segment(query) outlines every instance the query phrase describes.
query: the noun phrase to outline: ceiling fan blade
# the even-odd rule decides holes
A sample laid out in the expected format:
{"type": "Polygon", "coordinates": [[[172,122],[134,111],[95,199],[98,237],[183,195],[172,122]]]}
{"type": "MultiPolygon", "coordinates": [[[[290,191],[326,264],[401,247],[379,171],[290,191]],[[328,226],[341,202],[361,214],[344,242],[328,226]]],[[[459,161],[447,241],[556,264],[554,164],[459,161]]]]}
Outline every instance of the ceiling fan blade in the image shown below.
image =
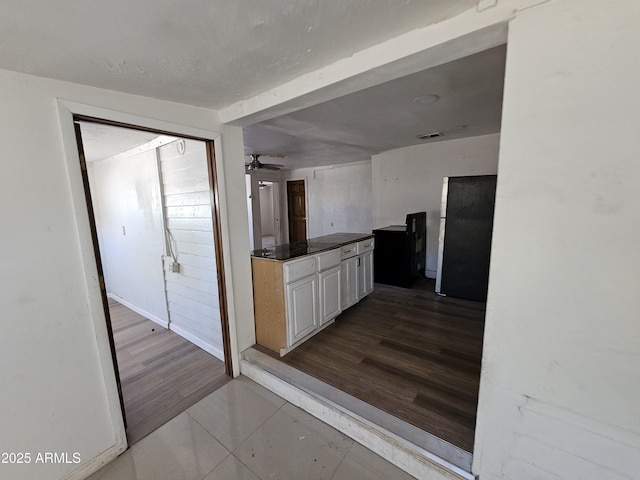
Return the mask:
{"type": "Polygon", "coordinates": [[[267,163],[262,163],[262,168],[272,170],[278,170],[284,167],[284,165],[267,163]]]}

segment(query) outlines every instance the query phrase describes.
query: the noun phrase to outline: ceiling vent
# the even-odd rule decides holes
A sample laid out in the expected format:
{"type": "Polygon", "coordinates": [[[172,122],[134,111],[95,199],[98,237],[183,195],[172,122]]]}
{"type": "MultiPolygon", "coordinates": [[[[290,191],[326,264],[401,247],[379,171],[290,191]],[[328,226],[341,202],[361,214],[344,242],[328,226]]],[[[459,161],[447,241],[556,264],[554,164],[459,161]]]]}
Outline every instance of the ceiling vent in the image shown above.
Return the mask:
{"type": "Polygon", "coordinates": [[[428,133],[420,135],[417,135],[417,138],[422,140],[426,140],[434,138],[440,137],[443,135],[439,132],[431,132],[433,133],[428,133]]]}

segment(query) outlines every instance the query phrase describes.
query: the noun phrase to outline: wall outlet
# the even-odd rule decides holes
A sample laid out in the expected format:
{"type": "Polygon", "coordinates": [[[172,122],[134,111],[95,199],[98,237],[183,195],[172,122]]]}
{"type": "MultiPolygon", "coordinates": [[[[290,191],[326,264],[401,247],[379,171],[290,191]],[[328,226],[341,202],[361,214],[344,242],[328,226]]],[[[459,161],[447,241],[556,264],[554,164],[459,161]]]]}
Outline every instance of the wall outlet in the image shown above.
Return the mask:
{"type": "Polygon", "coordinates": [[[180,273],[181,268],[180,264],[176,262],[172,262],[170,265],[171,272],[176,273],[180,273]]]}

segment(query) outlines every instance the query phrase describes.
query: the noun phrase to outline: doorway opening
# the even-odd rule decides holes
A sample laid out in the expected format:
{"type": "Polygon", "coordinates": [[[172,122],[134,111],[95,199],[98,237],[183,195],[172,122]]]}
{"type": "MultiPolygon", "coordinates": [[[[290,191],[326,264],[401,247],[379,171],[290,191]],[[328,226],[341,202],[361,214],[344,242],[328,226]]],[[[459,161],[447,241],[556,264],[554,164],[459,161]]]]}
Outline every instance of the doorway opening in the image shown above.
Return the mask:
{"type": "Polygon", "coordinates": [[[281,220],[281,213],[283,209],[281,194],[281,179],[279,173],[256,170],[247,171],[245,175],[245,188],[247,200],[248,223],[249,229],[250,250],[271,249],[285,242],[286,235],[281,220]]]}
{"type": "Polygon", "coordinates": [[[231,372],[227,311],[222,256],[213,142],[81,116],[74,116],[76,136],[107,326],[128,441],[131,445],[229,381],[231,372]]]}
{"type": "MultiPolygon", "coordinates": [[[[463,299],[435,294],[443,177],[495,175],[497,171],[500,124],[506,47],[502,45],[311,107],[245,127],[245,144],[260,149],[259,139],[275,128],[297,140],[282,178],[307,178],[308,209],[313,215],[306,228],[319,238],[334,233],[334,224],[340,225],[338,232],[367,233],[389,226],[406,233],[405,218],[411,212],[427,212],[426,264],[421,264],[425,278],[418,278],[409,289],[376,283],[373,292],[365,299],[342,312],[331,325],[288,350],[284,357],[259,345],[254,348],[310,376],[354,397],[368,406],[356,411],[360,416],[469,472],[471,467],[479,389],[486,303],[483,298],[463,299]],[[348,150],[357,135],[359,154],[369,155],[369,172],[359,163],[368,161],[360,157],[345,166],[348,150]],[[422,134],[435,126],[441,131],[440,136],[426,137],[422,134]],[[359,220],[368,213],[372,220],[366,231],[359,220]],[[371,179],[369,192],[359,187],[361,178],[371,179]],[[329,138],[323,148],[313,140],[329,138]],[[389,415],[382,424],[380,410],[389,415]],[[339,144],[345,149],[337,154],[339,144]]],[[[288,154],[286,146],[278,145],[284,154],[288,154]]]]}
{"type": "Polygon", "coordinates": [[[259,187],[260,207],[262,248],[272,248],[281,243],[280,239],[279,210],[278,205],[279,191],[277,182],[267,181],[259,181],[259,187]]]}

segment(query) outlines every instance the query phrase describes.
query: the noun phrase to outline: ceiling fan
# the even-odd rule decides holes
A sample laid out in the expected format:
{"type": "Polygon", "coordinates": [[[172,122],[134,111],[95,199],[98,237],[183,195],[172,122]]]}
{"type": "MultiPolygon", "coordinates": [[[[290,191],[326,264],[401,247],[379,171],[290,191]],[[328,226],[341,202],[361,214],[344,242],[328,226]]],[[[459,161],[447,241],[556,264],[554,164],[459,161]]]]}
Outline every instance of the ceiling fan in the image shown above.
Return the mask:
{"type": "Polygon", "coordinates": [[[250,162],[245,164],[247,172],[252,172],[252,171],[265,169],[272,170],[278,170],[284,167],[284,165],[271,163],[263,163],[259,161],[259,157],[264,156],[276,158],[284,158],[284,155],[254,154],[250,154],[251,160],[250,162]]]}

